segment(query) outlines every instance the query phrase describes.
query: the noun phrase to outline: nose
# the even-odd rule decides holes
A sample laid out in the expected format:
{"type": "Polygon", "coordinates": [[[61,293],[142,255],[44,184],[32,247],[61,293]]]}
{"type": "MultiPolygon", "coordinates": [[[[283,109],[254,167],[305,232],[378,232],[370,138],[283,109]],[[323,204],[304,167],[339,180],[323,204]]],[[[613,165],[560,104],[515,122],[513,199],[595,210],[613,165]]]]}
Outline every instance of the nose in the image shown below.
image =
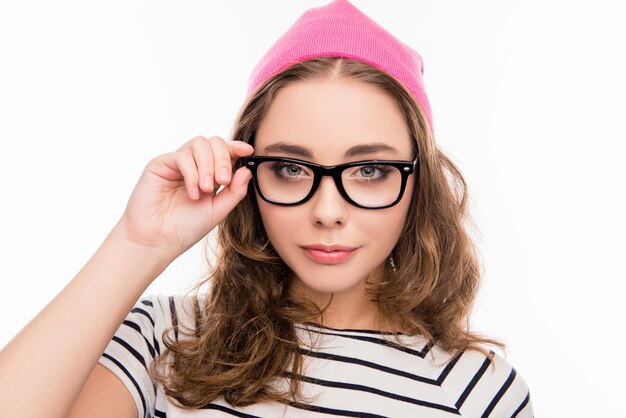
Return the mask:
{"type": "Polygon", "coordinates": [[[347,206],[349,205],[340,194],[332,177],[328,176],[324,176],[321,181],[319,186],[310,202],[311,206],[310,216],[313,223],[319,225],[329,227],[337,225],[345,224],[348,215],[347,206]]]}

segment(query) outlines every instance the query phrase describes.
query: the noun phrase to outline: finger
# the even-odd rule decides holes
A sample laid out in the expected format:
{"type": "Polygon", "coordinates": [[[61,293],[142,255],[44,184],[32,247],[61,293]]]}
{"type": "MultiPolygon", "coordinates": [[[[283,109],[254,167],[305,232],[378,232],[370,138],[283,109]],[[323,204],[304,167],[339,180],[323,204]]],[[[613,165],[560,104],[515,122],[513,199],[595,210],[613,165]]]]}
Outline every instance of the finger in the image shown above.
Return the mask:
{"type": "MultiPolygon", "coordinates": [[[[199,186],[204,192],[209,193],[213,192],[219,188],[214,180],[217,171],[215,165],[215,160],[212,142],[220,143],[222,142],[226,144],[230,158],[230,168],[234,165],[237,159],[244,156],[252,155],[255,149],[249,144],[243,141],[232,141],[226,142],[219,136],[208,138],[201,136],[197,136],[187,142],[177,150],[191,152],[196,162],[198,169],[199,186]]],[[[228,172],[232,172],[232,167],[228,172]]]]}
{"type": "Polygon", "coordinates": [[[227,144],[229,151],[231,159],[231,165],[234,165],[237,159],[244,156],[248,156],[254,154],[254,148],[249,144],[243,141],[228,141],[227,144]]]}
{"type": "Polygon", "coordinates": [[[189,196],[192,200],[196,200],[199,198],[198,179],[198,173],[196,164],[192,155],[187,152],[177,152],[179,151],[173,153],[173,160],[176,167],[181,173],[184,179],[185,187],[189,196]]]}
{"type": "Polygon", "coordinates": [[[201,136],[197,136],[193,138],[184,143],[177,151],[190,151],[192,148],[193,144],[199,141],[208,141],[208,138],[201,136]]]}
{"type": "Polygon", "coordinates": [[[216,219],[220,221],[225,218],[228,213],[246,196],[249,182],[252,177],[251,171],[246,167],[241,167],[237,170],[236,170],[229,185],[224,187],[216,196],[213,200],[213,208],[216,219]]]}
{"type": "Polygon", "coordinates": [[[212,137],[208,139],[211,146],[213,157],[213,163],[215,171],[215,178],[216,182],[223,185],[227,185],[231,179],[232,164],[228,147],[225,141],[218,137],[212,137]]]}
{"type": "Polygon", "coordinates": [[[214,179],[215,172],[214,159],[214,152],[211,143],[207,138],[201,137],[197,137],[189,143],[188,148],[194,157],[196,165],[198,169],[199,185],[202,190],[207,193],[211,193],[216,190],[214,179]]]}

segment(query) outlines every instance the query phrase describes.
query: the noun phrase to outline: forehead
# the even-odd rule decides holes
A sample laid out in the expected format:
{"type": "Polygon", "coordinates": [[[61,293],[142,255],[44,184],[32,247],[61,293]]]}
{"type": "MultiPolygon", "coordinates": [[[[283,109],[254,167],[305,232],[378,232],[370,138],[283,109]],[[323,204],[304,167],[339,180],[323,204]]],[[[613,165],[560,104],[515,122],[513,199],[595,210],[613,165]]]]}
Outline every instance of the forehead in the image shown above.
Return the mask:
{"type": "Polygon", "coordinates": [[[349,150],[359,148],[363,151],[365,145],[378,145],[368,149],[375,155],[404,159],[412,157],[412,138],[403,114],[389,95],[373,86],[358,81],[342,79],[338,80],[326,80],[316,79],[293,82],[281,89],[275,97],[268,110],[255,135],[255,152],[260,155],[265,154],[264,150],[277,144],[290,144],[309,150],[313,160],[330,163],[351,157],[349,150]]]}

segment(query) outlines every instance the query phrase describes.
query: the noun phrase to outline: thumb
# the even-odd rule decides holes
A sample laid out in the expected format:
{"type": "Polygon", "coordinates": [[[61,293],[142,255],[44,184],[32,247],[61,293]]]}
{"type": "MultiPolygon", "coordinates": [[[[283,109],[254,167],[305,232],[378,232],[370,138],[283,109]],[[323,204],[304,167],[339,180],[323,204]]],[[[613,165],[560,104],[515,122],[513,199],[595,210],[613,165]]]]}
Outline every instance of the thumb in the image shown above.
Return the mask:
{"type": "Polygon", "coordinates": [[[245,166],[236,170],[229,184],[213,197],[213,210],[215,218],[220,220],[224,219],[229,212],[246,196],[249,182],[252,177],[252,172],[245,166]]]}

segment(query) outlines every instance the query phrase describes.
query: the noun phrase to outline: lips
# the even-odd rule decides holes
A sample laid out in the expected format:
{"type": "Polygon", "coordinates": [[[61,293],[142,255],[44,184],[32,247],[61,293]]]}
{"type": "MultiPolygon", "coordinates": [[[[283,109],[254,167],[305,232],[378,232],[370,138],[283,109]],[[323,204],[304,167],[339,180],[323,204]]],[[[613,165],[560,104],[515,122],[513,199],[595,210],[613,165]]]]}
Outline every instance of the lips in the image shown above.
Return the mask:
{"type": "Polygon", "coordinates": [[[343,262],[347,260],[355,254],[358,247],[352,247],[340,245],[334,245],[314,244],[312,245],[302,246],[305,253],[309,258],[316,262],[324,264],[335,264],[343,262]]]}
{"type": "Polygon", "coordinates": [[[307,249],[323,251],[327,252],[336,251],[352,251],[356,249],[358,247],[352,247],[341,245],[335,244],[331,245],[319,244],[311,244],[313,245],[308,245],[302,246],[302,248],[307,249]]]}

